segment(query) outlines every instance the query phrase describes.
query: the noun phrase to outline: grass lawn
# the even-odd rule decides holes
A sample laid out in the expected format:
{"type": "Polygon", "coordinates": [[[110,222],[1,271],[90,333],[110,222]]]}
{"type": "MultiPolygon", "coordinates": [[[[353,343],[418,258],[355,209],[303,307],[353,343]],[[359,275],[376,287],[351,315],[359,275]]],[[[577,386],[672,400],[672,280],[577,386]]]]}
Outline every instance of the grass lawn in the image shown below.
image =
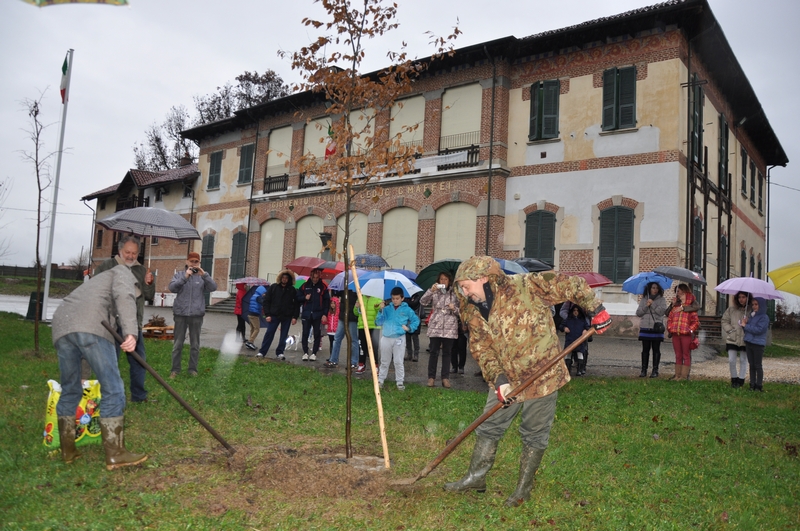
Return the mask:
{"type": "MultiPolygon", "coordinates": [[[[5,277],[0,279],[0,294],[29,297],[31,293],[36,291],[37,278],[33,277],[5,277]]],[[[53,298],[64,298],[73,290],[82,284],[84,280],[77,280],[55,279],[51,278],[49,296],[53,298]]],[[[42,278],[42,292],[44,289],[44,275],[42,278]]]]}
{"type": "MultiPolygon", "coordinates": [[[[183,376],[169,382],[238,451],[232,457],[149,375],[147,385],[156,403],[127,405],[125,439],[130,450],[151,455],[142,467],[106,472],[101,445],[79,447],[83,456],[71,466],[41,445],[48,378],[58,379],[57,361],[45,328],[41,358],[32,354],[32,326],[15,315],[0,312],[0,495],[0,529],[226,529],[480,529],[617,530],[621,529],[784,530],[800,528],[800,436],[800,387],[766,382],[764,394],[733,388],[721,381],[672,382],[665,379],[577,378],[559,391],[557,417],[530,502],[512,510],[502,505],[517,481],[519,441],[516,422],[502,440],[486,494],[453,494],[442,491],[441,484],[460,478],[467,469],[474,439],[470,436],[449,458],[410,491],[391,491],[387,480],[413,477],[482,411],[485,394],[408,385],[404,393],[391,388],[382,393],[392,470],[381,475],[359,472],[332,457],[344,448],[345,378],[301,366],[242,358],[227,360],[214,350],[202,349],[199,378],[183,376]]],[[[356,455],[383,455],[371,380],[363,379],[353,383],[352,436],[356,455]]],[[[169,374],[171,342],[147,340],[148,360],[161,375],[169,374]]],[[[128,362],[119,363],[127,387],[128,362]]]]}

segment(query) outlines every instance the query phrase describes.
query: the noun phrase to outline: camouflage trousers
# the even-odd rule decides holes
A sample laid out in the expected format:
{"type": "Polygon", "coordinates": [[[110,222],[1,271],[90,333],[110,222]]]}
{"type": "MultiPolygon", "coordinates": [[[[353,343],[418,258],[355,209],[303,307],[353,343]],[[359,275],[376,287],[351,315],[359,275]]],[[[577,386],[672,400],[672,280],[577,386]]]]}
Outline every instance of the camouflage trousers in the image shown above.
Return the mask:
{"type": "MultiPolygon", "coordinates": [[[[521,421],[519,432],[523,443],[528,447],[545,450],[548,445],[550,431],[554,420],[558,392],[556,391],[547,396],[514,403],[508,407],[497,411],[475,430],[476,436],[496,441],[500,440],[517,415],[521,413],[521,421]]],[[[492,389],[488,394],[484,412],[494,407],[498,402],[496,392],[492,389]]]]}

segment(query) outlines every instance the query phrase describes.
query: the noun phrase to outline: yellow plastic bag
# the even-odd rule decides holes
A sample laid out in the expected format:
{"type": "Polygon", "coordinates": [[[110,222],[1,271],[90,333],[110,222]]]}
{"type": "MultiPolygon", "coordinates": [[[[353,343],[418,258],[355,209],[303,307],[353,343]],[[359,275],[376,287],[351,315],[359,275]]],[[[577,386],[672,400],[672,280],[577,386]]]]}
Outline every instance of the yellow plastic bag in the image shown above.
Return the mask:
{"type": "MultiPolygon", "coordinates": [[[[76,409],[76,445],[83,445],[101,442],[101,433],[99,421],[101,397],[99,381],[95,380],[86,380],[83,384],[83,395],[76,409]]],[[[43,435],[43,444],[49,448],[60,448],[60,442],[58,430],[58,419],[56,407],[61,395],[61,385],[54,380],[48,380],[49,392],[47,403],[45,419],[45,429],[43,435]]]]}

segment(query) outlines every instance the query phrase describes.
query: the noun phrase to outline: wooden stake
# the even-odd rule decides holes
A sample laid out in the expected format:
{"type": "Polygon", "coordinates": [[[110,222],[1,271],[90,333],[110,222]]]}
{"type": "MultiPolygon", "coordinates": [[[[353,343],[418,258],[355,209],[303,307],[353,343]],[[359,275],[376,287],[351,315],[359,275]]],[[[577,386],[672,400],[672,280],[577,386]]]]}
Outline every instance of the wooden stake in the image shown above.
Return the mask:
{"type": "MultiPolygon", "coordinates": [[[[390,463],[387,439],[386,437],[385,424],[378,375],[368,322],[366,309],[361,291],[355,264],[355,256],[353,246],[349,244],[349,264],[352,274],[362,318],[368,351],[368,356],[370,363],[373,378],[373,382],[379,419],[379,424],[382,444],[384,455],[384,464],[386,469],[390,469],[390,463]]],[[[345,286],[346,291],[349,286],[345,286]]]]}

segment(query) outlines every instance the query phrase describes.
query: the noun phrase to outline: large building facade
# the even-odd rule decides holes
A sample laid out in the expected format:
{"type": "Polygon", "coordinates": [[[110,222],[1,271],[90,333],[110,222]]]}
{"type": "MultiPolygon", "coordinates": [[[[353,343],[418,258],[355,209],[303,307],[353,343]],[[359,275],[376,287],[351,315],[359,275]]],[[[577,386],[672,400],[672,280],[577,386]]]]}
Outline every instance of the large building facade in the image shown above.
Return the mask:
{"type": "MultiPolygon", "coordinates": [[[[553,264],[558,271],[598,271],[614,281],[602,294],[613,314],[631,314],[636,301],[619,287],[627,276],[662,265],[680,265],[703,273],[709,285],[697,291],[707,313],[719,314],[726,304],[712,288],[727,277],[751,275],[764,279],[768,168],[789,162],[706,0],[675,0],[527,38],[508,37],[457,50],[453,57],[433,64],[398,106],[373,110],[377,135],[391,135],[410,124],[419,126],[402,140],[422,149],[416,173],[383,179],[354,199],[351,209],[351,242],[356,252],[380,254],[394,267],[418,270],[435,260],[485,254],[503,258],[535,257],[553,264]],[[443,164],[438,155],[464,152],[458,163],[443,164]]],[[[191,197],[172,198],[163,206],[191,218],[204,240],[183,246],[199,252],[221,289],[211,299],[225,298],[230,280],[249,274],[272,279],[284,264],[298,256],[320,254],[322,232],[340,253],[345,212],[344,196],[296,171],[294,161],[304,154],[324,156],[326,130],[331,119],[319,94],[300,93],[236,113],[234,117],[183,132],[200,146],[199,176],[191,182],[191,197]]],[[[153,247],[151,255],[161,271],[156,289],[164,292],[172,271],[183,263],[173,249],[153,247]]],[[[120,200],[119,189],[105,194],[120,200]]],[[[146,188],[145,195],[155,195],[157,187],[146,188]]]]}

